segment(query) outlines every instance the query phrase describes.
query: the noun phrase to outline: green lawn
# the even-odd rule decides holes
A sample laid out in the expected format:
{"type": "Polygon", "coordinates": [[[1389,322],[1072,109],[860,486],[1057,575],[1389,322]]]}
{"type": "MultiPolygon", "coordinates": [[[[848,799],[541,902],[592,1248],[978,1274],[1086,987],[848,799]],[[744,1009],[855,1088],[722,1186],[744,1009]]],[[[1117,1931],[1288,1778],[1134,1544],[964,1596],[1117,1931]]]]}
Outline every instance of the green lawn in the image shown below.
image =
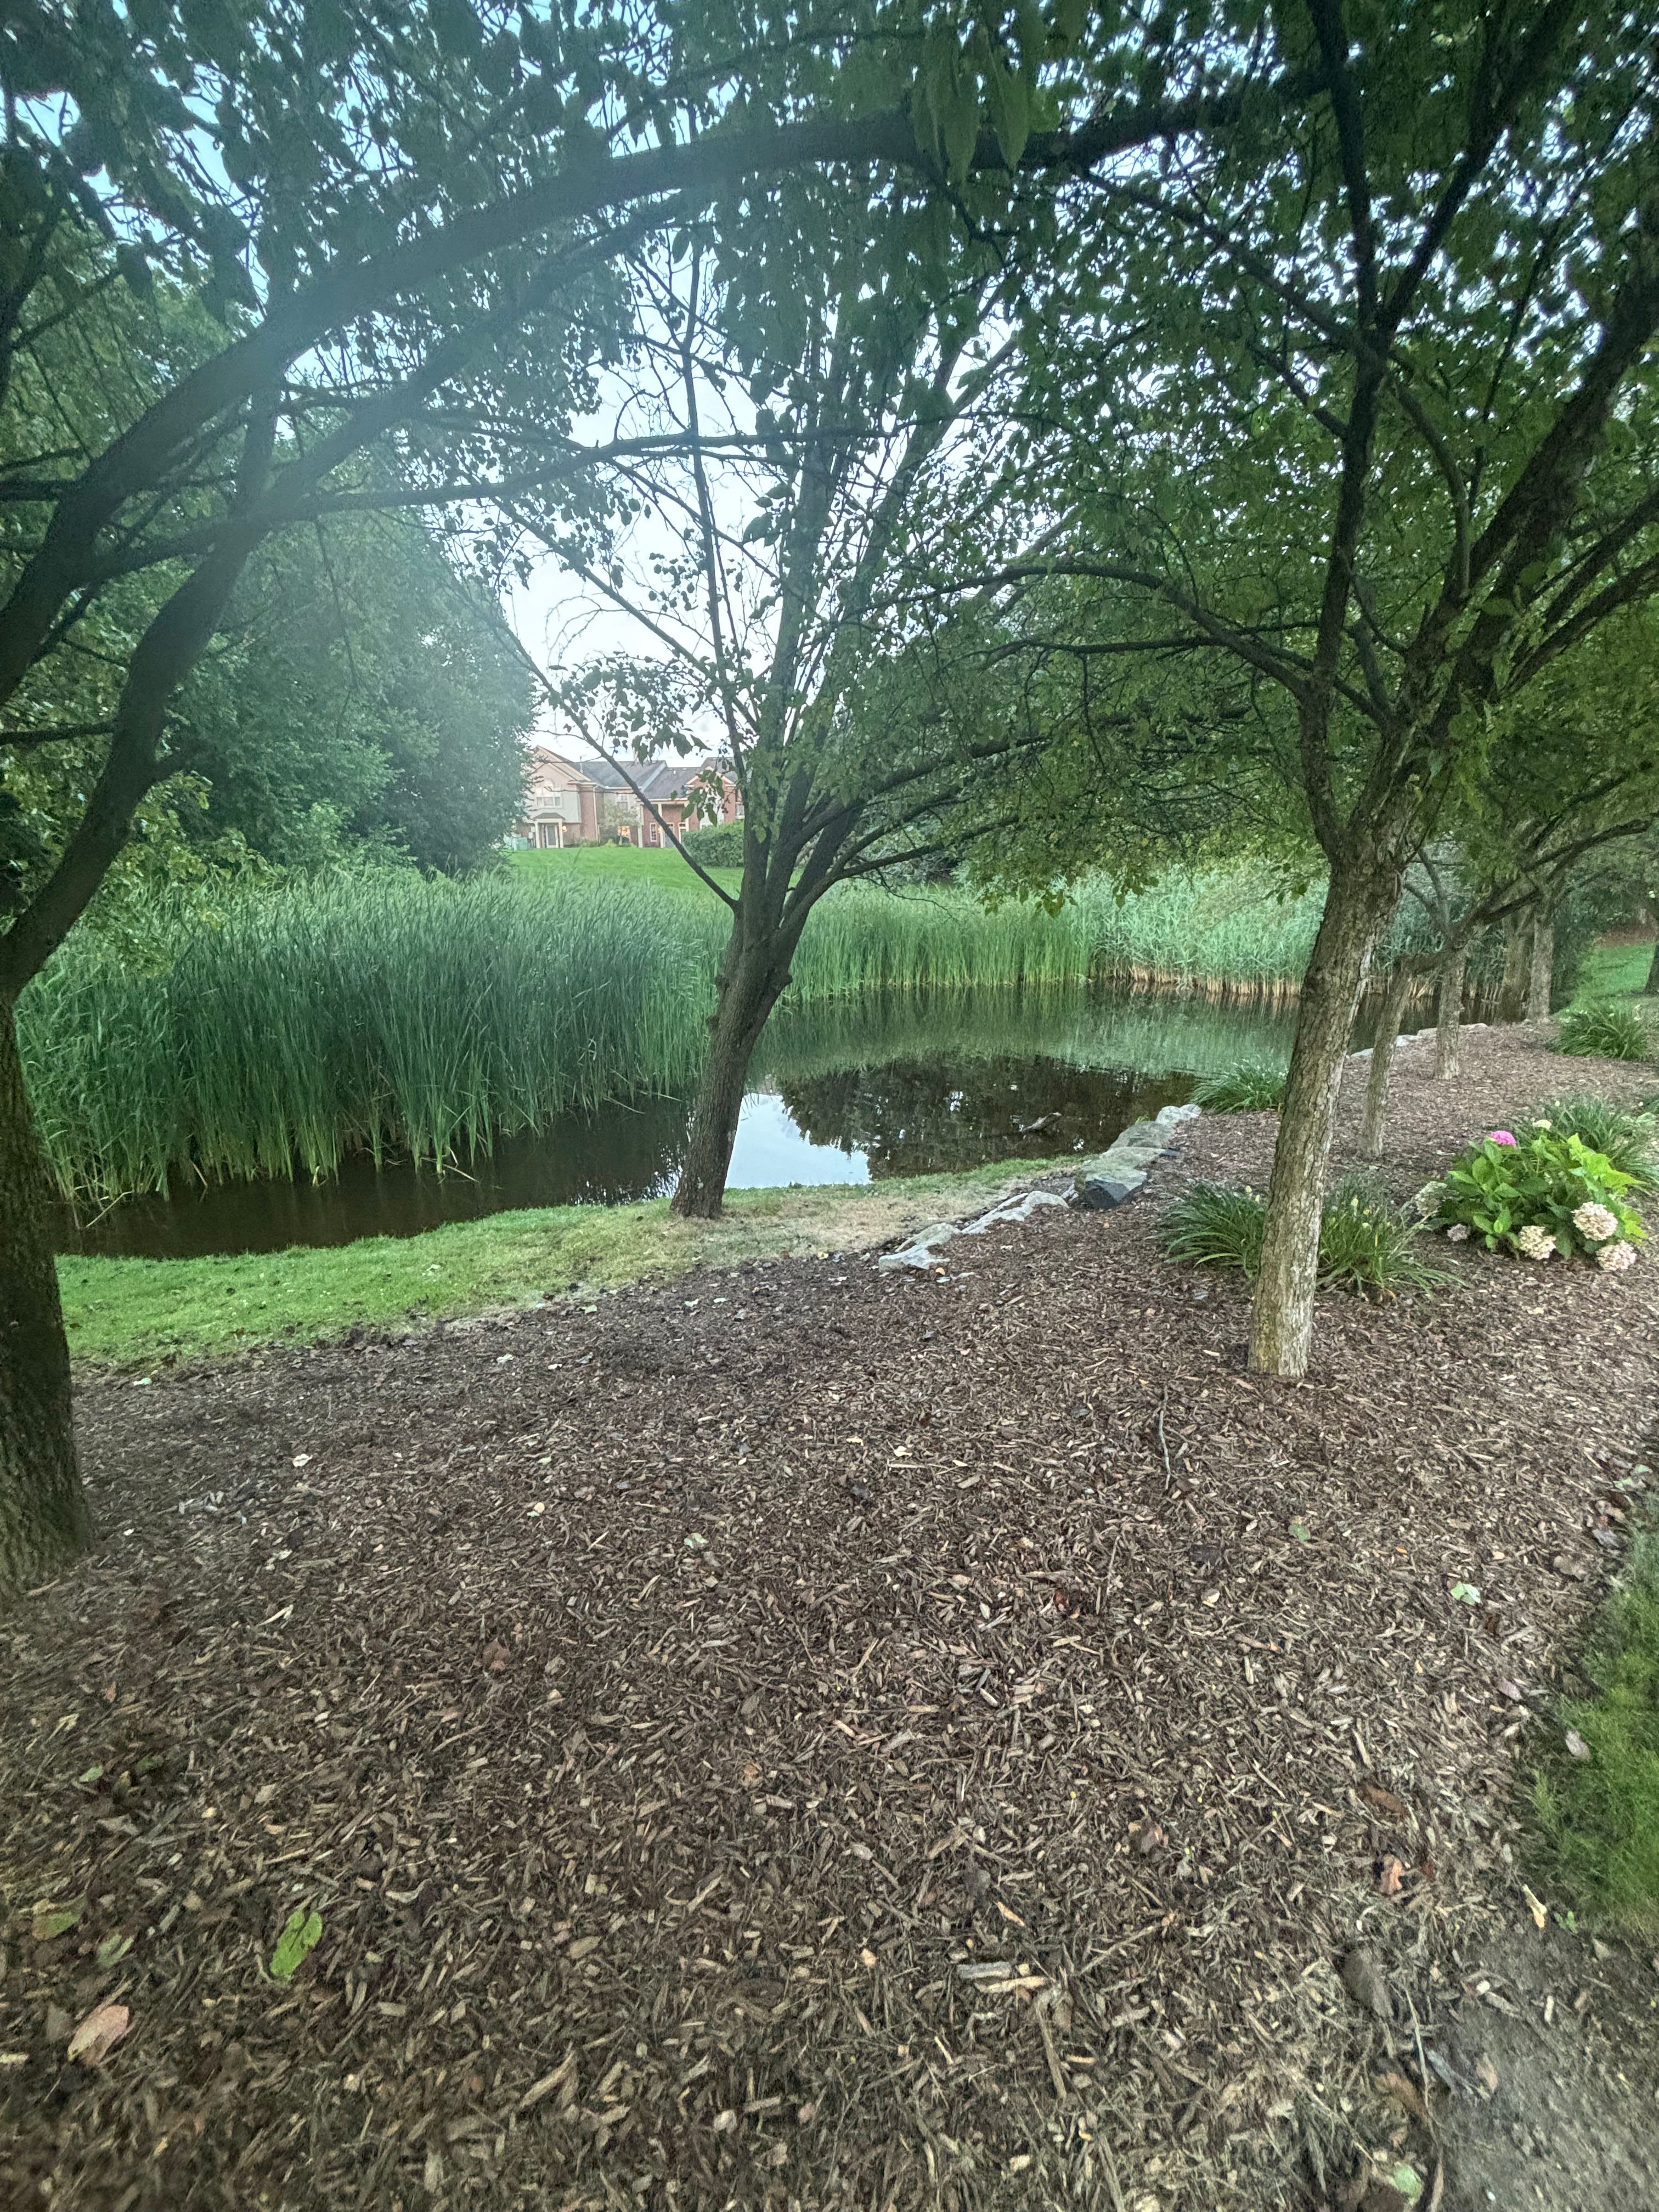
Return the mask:
{"type": "Polygon", "coordinates": [[[1581,1668],[1599,1694],[1559,1707],[1547,1723],[1547,1745],[1532,1787],[1539,1872],[1547,1895],[1607,1923],[1651,1937],[1659,1932],[1659,1535],[1650,1533],[1638,1538],[1625,1576],[1601,1612],[1581,1668]]]}
{"type": "Polygon", "coordinates": [[[1654,946],[1651,941],[1622,945],[1596,945],[1584,955],[1574,997],[1579,1000],[1644,991],[1651,965],[1654,946]]]}
{"type": "MultiPolygon", "coordinates": [[[[707,887],[672,847],[639,848],[623,846],[574,846],[558,849],[525,849],[504,855],[507,866],[527,876],[555,875],[568,878],[605,878],[708,896],[707,887]]],[[[735,895],[740,884],[740,870],[720,869],[709,872],[717,882],[735,895]]]]}
{"type": "Polygon", "coordinates": [[[124,1365],[235,1352],[264,1343],[319,1341],[357,1324],[380,1329],[534,1303],[546,1297],[587,1297],[641,1279],[669,1279],[698,1265],[722,1266],[755,1258],[871,1248],[930,1221],[975,1210],[1023,1167],[1037,1170],[1053,1163],[1006,1161],[962,1174],[889,1179],[869,1186],[836,1185],[732,1192],[720,1221],[695,1224],[671,1216],[666,1202],[514,1211],[402,1239],[380,1237],[332,1249],[297,1248],[278,1254],[161,1261],[64,1256],[58,1271],[71,1349],[78,1360],[124,1365]]]}

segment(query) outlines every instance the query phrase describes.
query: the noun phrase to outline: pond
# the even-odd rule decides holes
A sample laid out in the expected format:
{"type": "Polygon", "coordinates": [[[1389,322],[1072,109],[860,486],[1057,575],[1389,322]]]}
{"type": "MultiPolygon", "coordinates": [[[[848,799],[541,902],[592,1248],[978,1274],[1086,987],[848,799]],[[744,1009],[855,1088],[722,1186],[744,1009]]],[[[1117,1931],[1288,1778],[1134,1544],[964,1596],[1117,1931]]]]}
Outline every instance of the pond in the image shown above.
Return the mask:
{"type": "MultiPolygon", "coordinates": [[[[1100,1150],[1131,1122],[1188,1098],[1200,1081],[1245,1059],[1287,1061],[1294,1024],[1294,1006],[1098,988],[1019,994],[893,994],[873,1000],[781,1010],[769,1027],[741,1113],[730,1187],[844,1183],[963,1169],[1007,1158],[1066,1158],[1100,1150]]],[[[95,1219],[63,1224],[63,1249],[112,1255],[169,1257],[342,1244],[369,1235],[402,1236],[506,1210],[578,1203],[609,1204],[665,1194],[672,1188],[686,1139],[687,1101],[645,1096],[500,1141],[492,1153],[444,1172],[353,1159],[335,1180],[227,1182],[124,1202],[95,1219]]]]}

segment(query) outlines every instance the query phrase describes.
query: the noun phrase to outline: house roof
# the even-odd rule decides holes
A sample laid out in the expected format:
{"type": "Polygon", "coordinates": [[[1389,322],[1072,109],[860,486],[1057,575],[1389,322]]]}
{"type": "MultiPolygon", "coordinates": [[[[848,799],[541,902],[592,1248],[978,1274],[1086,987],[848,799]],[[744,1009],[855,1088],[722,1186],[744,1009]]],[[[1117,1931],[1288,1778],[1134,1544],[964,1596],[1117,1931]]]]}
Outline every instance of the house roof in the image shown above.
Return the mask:
{"type": "Polygon", "coordinates": [[[706,763],[696,762],[627,763],[627,775],[607,762],[595,761],[586,772],[592,781],[601,788],[617,790],[633,789],[654,804],[660,804],[685,795],[693,780],[702,772],[706,763]]]}
{"type": "Polygon", "coordinates": [[[544,784],[562,788],[574,783],[577,787],[595,787],[595,779],[590,770],[579,766],[548,746],[531,747],[529,781],[532,793],[544,784]]]}

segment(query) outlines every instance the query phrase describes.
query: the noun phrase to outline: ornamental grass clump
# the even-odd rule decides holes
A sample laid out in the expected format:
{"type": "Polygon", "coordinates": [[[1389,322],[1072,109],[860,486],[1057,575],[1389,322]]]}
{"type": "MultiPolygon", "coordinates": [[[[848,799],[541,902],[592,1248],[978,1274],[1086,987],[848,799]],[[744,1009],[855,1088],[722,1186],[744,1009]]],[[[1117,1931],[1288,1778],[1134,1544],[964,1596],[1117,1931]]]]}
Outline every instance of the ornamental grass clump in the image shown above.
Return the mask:
{"type": "Polygon", "coordinates": [[[1194,1094],[1194,1102],[1206,1111],[1222,1113],[1241,1113],[1278,1110],[1282,1105],[1286,1079],[1285,1071],[1261,1061],[1244,1061],[1204,1083],[1194,1094]]]}
{"type": "Polygon", "coordinates": [[[1656,1040],[1641,1012],[1627,1001],[1607,998],[1567,1007],[1558,1018],[1557,1049],[1563,1054],[1579,1056],[1597,1056],[1627,1061],[1638,1061],[1655,1057],[1656,1040]]]}
{"type": "Polygon", "coordinates": [[[1552,1102],[1542,1109],[1545,1122],[1558,1139],[1575,1134],[1632,1178],[1632,1188],[1644,1193],[1659,1192],[1659,1114],[1651,1102],[1629,1112],[1595,1095],[1583,1095],[1552,1102]]]}
{"type": "Polygon", "coordinates": [[[1416,1200],[1419,1215],[1436,1221],[1455,1243],[1479,1237],[1489,1251],[1506,1250],[1533,1262],[1583,1255],[1607,1273],[1621,1273],[1634,1263],[1645,1232],[1640,1212],[1630,1196],[1640,1177],[1590,1144],[1565,1114],[1561,1127],[1543,1118],[1522,1137],[1506,1130],[1493,1131],[1453,1162],[1442,1182],[1425,1187],[1416,1200]]]}
{"type": "MultiPolygon", "coordinates": [[[[1443,1279],[1417,1249],[1423,1225],[1408,1210],[1395,1206],[1373,1175],[1356,1170],[1344,1176],[1326,1199],[1322,1215],[1319,1252],[1321,1284],[1387,1297],[1407,1288],[1427,1290],[1443,1279]]],[[[1265,1202],[1252,1191],[1200,1182],[1170,1209],[1160,1225],[1160,1240],[1168,1256],[1189,1264],[1236,1267],[1252,1280],[1259,1271],[1266,1219],[1265,1202]]]]}

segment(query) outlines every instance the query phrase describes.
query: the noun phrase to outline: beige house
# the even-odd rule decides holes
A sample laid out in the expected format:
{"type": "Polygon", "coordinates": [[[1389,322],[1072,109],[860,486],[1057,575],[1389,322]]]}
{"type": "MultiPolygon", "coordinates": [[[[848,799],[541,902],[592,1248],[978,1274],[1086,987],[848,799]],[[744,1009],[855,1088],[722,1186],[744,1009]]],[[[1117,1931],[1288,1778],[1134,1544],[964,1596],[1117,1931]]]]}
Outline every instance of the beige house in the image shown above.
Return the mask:
{"type": "Polygon", "coordinates": [[[599,788],[586,772],[546,747],[532,748],[525,816],[507,839],[510,845],[545,848],[599,842],[599,788]]]}

